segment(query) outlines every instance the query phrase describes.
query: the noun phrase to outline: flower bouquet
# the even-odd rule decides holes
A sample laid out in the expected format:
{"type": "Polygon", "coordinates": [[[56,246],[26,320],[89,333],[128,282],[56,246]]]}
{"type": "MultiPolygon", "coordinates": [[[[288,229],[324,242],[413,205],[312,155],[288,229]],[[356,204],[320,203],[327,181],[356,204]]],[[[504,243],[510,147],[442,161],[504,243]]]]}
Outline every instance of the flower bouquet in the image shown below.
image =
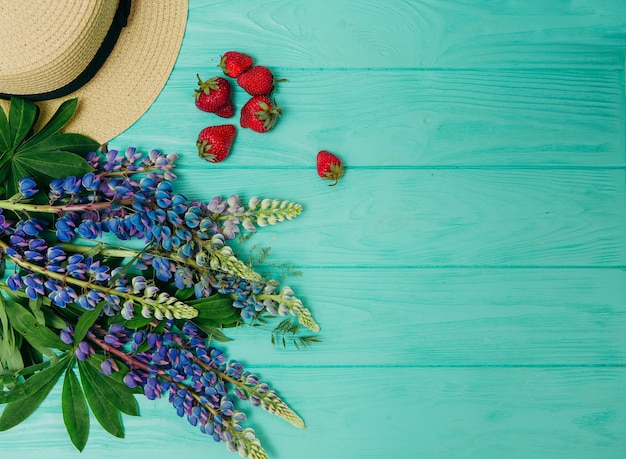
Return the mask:
{"type": "Polygon", "coordinates": [[[228,242],[243,232],[295,218],[302,208],[294,202],[253,198],[244,204],[238,196],[217,197],[208,202],[190,200],[173,190],[175,155],[153,150],[144,155],[131,147],[124,152],[102,148],[88,137],[60,132],[76,109],[76,99],[65,102],[47,124],[35,132],[38,110],[35,104],[13,97],[8,115],[0,109],[0,248],[2,275],[0,302],[0,403],[5,405],[0,416],[0,431],[8,430],[28,418],[62,379],[62,417],[72,443],[81,451],[88,441],[90,412],[105,430],[117,437],[125,436],[121,413],[132,416],[140,415],[134,394],[142,394],[150,399],[167,396],[177,414],[242,457],[261,458],[268,457],[251,427],[245,426],[246,415],[240,407],[244,400],[286,420],[297,427],[304,427],[304,421],[268,386],[236,360],[228,359],[216,343],[227,339],[224,329],[278,322],[271,336],[288,335],[298,347],[318,341],[319,326],[291,289],[259,274],[253,264],[238,259],[228,242]]]}

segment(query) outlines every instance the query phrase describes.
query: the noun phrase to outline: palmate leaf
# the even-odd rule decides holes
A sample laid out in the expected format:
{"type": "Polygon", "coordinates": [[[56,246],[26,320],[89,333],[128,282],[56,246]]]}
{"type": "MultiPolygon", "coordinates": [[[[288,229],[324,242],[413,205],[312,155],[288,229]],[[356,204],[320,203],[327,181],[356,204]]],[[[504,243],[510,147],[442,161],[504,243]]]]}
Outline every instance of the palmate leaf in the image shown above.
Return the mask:
{"type": "Polygon", "coordinates": [[[113,436],[120,438],[124,438],[125,432],[121,417],[120,410],[106,399],[103,391],[98,383],[99,375],[87,361],[78,361],[79,371],[85,397],[90,408],[95,417],[102,427],[113,436]]]}
{"type": "Polygon", "coordinates": [[[9,123],[10,143],[13,148],[17,148],[31,131],[38,116],[39,109],[34,103],[17,97],[12,97],[10,106],[8,119],[9,123]]]}
{"type": "Polygon", "coordinates": [[[134,396],[132,395],[133,391],[124,383],[111,375],[105,375],[100,373],[100,364],[106,357],[102,355],[97,355],[92,357],[87,361],[91,367],[91,374],[99,390],[106,399],[122,413],[132,416],[139,416],[139,406],[134,396]]]}
{"type": "Polygon", "coordinates": [[[66,151],[57,151],[44,154],[35,152],[21,153],[19,150],[13,157],[11,171],[12,179],[7,182],[6,196],[12,196],[17,192],[19,180],[24,177],[31,176],[40,184],[49,184],[54,178],[64,178],[68,176],[81,176],[93,170],[85,160],[76,154],[66,151]]]}
{"type": "Polygon", "coordinates": [[[7,393],[0,395],[4,400],[0,400],[0,402],[7,404],[0,417],[0,431],[5,431],[19,424],[26,419],[37,409],[53,388],[72,359],[66,357],[62,359],[56,364],[45,370],[40,371],[23,382],[7,393]]]}
{"type": "Polygon", "coordinates": [[[64,423],[69,436],[72,442],[79,451],[83,450],[87,442],[90,428],[89,413],[85,397],[79,381],[72,368],[66,370],[62,391],[62,410],[64,423]]]}
{"type": "Polygon", "coordinates": [[[64,101],[48,122],[35,134],[29,139],[29,146],[33,146],[55,134],[67,124],[72,117],[76,110],[78,102],[77,98],[64,101]]]}
{"type": "Polygon", "coordinates": [[[10,137],[10,132],[9,128],[8,119],[5,112],[3,108],[0,107],[0,149],[3,153],[11,146],[10,137]]]}
{"type": "Polygon", "coordinates": [[[34,133],[34,126],[37,120],[39,111],[34,103],[17,98],[12,98],[8,118],[1,109],[0,118],[0,197],[12,197],[18,190],[17,185],[20,179],[26,176],[33,176],[43,188],[56,178],[64,178],[71,175],[80,176],[93,170],[82,156],[98,149],[99,145],[95,140],[81,134],[63,133],[59,132],[73,116],[77,106],[76,98],[63,103],[44,127],[34,133]]]}
{"type": "Polygon", "coordinates": [[[34,145],[30,138],[24,146],[19,148],[20,156],[28,155],[29,159],[37,155],[53,152],[51,156],[56,156],[57,152],[64,151],[75,153],[80,155],[84,155],[95,150],[99,145],[95,144],[93,140],[81,134],[67,133],[57,133],[50,137],[42,140],[34,145]]]}

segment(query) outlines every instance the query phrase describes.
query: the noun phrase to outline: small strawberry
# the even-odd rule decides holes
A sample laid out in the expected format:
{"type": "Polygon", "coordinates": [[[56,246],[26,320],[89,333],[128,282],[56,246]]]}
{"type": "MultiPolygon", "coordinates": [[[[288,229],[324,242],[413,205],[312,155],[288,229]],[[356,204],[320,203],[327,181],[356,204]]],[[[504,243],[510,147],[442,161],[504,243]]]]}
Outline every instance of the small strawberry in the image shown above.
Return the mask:
{"type": "Polygon", "coordinates": [[[275,83],[285,81],[285,79],[274,79],[273,73],[266,67],[258,65],[251,68],[240,75],[237,79],[237,84],[251,95],[255,96],[258,95],[268,95],[273,92],[275,83]]]}
{"type": "Polygon", "coordinates": [[[335,186],[343,174],[344,170],[341,160],[333,154],[325,150],[321,150],[317,156],[317,169],[318,175],[324,179],[330,180],[334,180],[334,182],[328,186],[335,186]]]}
{"type": "Polygon", "coordinates": [[[229,82],[225,79],[217,76],[204,81],[197,74],[199,88],[195,90],[194,94],[196,106],[201,110],[208,112],[214,113],[224,106],[232,103],[230,98],[231,94],[231,87],[229,82]]]}
{"type": "Polygon", "coordinates": [[[227,125],[211,126],[207,127],[200,132],[196,145],[198,149],[198,153],[200,157],[210,162],[219,162],[225,159],[228,155],[236,135],[236,129],[234,125],[229,124],[227,125]]]}
{"type": "Polygon", "coordinates": [[[221,67],[224,74],[229,77],[236,78],[251,67],[253,66],[253,59],[248,55],[240,52],[232,51],[227,51],[221,58],[219,66],[221,67]]]}
{"type": "Polygon", "coordinates": [[[240,116],[240,123],[241,127],[250,129],[260,133],[264,133],[272,129],[275,125],[278,117],[282,115],[282,109],[276,105],[275,100],[273,105],[268,96],[253,96],[242,108],[240,116]]]}
{"type": "Polygon", "coordinates": [[[218,116],[225,118],[229,118],[233,116],[235,113],[235,108],[233,104],[230,102],[220,108],[216,111],[214,113],[218,116]]]}

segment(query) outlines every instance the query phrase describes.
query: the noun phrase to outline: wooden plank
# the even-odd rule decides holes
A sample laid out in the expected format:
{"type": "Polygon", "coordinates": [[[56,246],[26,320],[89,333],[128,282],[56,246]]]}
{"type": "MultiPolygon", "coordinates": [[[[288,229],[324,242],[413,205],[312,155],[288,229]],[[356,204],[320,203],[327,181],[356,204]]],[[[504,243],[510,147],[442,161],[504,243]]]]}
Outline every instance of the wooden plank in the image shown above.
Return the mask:
{"type": "MultiPolygon", "coordinates": [[[[263,135],[240,128],[227,165],[232,166],[310,166],[319,149],[328,149],[344,155],[352,166],[561,166],[624,167],[626,160],[624,153],[624,75],[622,70],[496,70],[440,72],[430,71],[326,70],[322,71],[286,69],[283,74],[290,81],[279,85],[274,96],[285,112],[273,131],[263,135]]],[[[195,107],[191,95],[197,86],[196,73],[200,72],[208,79],[215,71],[204,64],[198,67],[185,65],[177,67],[166,90],[151,109],[138,123],[111,144],[120,148],[132,145],[142,148],[158,148],[184,155],[194,167],[204,167],[203,161],[197,158],[195,143],[198,133],[208,125],[233,123],[239,126],[239,110],[249,98],[235,83],[233,100],[238,108],[235,118],[225,119],[202,112],[195,107]]]]}
{"type": "MultiPolygon", "coordinates": [[[[321,457],[414,459],[416,454],[433,459],[457,457],[482,459],[486,457],[572,459],[598,457],[605,459],[622,458],[626,431],[626,415],[624,389],[626,371],[622,368],[521,369],[517,368],[426,369],[404,368],[300,368],[265,371],[261,373],[306,420],[308,429],[299,430],[268,414],[255,410],[251,418],[272,459],[300,458],[317,459],[321,457]]],[[[23,459],[38,456],[44,447],[47,459],[100,459],[104,450],[112,457],[126,457],[130,451],[157,459],[204,456],[220,459],[237,457],[176,416],[165,400],[151,403],[140,397],[142,418],[126,418],[127,438],[119,441],[94,426],[87,448],[81,454],[75,451],[63,431],[57,392],[54,402],[47,402],[25,423],[0,435],[0,454],[4,457],[23,459]]]]}
{"type": "Polygon", "coordinates": [[[348,169],[342,182],[337,187],[330,187],[316,175],[315,168],[278,170],[241,169],[234,173],[217,173],[218,167],[212,175],[201,169],[186,169],[175,189],[191,198],[211,199],[215,191],[225,196],[235,193],[247,199],[253,196],[295,200],[303,205],[304,212],[293,221],[262,229],[255,240],[258,244],[272,246],[279,260],[306,266],[564,266],[622,266],[626,264],[626,236],[623,230],[626,220],[624,170],[517,170],[393,169],[385,170],[365,168],[348,169]]]}
{"type": "Polygon", "coordinates": [[[271,328],[252,330],[248,327],[226,333],[235,340],[226,345],[230,357],[256,366],[311,365],[415,366],[472,365],[622,365],[626,363],[626,271],[600,269],[304,269],[302,277],[289,279],[282,284],[292,287],[310,309],[322,328],[320,336],[323,341],[299,353],[292,345],[285,349],[279,344],[274,349],[270,342],[271,328]]]}
{"type": "Polygon", "coordinates": [[[192,0],[185,46],[178,61],[197,63],[209,62],[217,64],[220,54],[230,49],[249,51],[265,65],[305,68],[484,68],[521,67],[576,68],[622,68],[626,25],[626,6],[621,0],[531,1],[493,0],[485,3],[468,0],[396,0],[382,4],[376,0],[320,0],[313,2],[306,0],[240,0],[217,3],[212,0],[192,0]]]}

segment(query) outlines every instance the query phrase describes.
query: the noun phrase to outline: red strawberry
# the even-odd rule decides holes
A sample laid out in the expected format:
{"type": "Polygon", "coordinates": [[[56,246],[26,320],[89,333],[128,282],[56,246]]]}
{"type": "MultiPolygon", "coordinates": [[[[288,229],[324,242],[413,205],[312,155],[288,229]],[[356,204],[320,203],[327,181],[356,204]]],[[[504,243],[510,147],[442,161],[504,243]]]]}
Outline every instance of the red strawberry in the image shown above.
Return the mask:
{"type": "Polygon", "coordinates": [[[199,156],[210,162],[219,162],[225,159],[228,155],[236,135],[236,129],[234,125],[230,124],[226,125],[212,126],[207,127],[200,132],[196,145],[198,149],[199,156]]]}
{"type": "Polygon", "coordinates": [[[218,116],[225,118],[229,118],[233,116],[235,112],[235,108],[233,104],[231,103],[227,103],[229,104],[223,106],[216,111],[214,113],[218,116]]]}
{"type": "Polygon", "coordinates": [[[282,109],[276,105],[275,100],[273,105],[268,96],[254,96],[242,107],[240,117],[240,125],[245,128],[249,128],[257,132],[263,133],[272,129],[275,125],[278,117],[282,115],[282,109]]]}
{"type": "Polygon", "coordinates": [[[198,81],[199,89],[196,89],[194,94],[196,106],[201,110],[208,112],[214,113],[224,106],[232,103],[230,98],[231,94],[231,90],[230,83],[225,79],[217,76],[203,82],[198,74],[198,81]]]}
{"type": "Polygon", "coordinates": [[[331,180],[335,182],[328,186],[336,185],[344,172],[341,160],[331,153],[325,150],[321,150],[317,156],[317,169],[318,175],[324,179],[331,180]]]}
{"type": "Polygon", "coordinates": [[[228,51],[222,56],[219,65],[225,75],[233,78],[237,78],[241,74],[253,66],[253,59],[248,55],[240,52],[232,51],[228,51]]]}
{"type": "Polygon", "coordinates": [[[240,75],[237,79],[237,84],[251,95],[255,96],[258,95],[268,95],[272,93],[275,83],[285,81],[287,80],[283,79],[275,80],[272,72],[267,67],[261,66],[254,66],[240,75]]]}

